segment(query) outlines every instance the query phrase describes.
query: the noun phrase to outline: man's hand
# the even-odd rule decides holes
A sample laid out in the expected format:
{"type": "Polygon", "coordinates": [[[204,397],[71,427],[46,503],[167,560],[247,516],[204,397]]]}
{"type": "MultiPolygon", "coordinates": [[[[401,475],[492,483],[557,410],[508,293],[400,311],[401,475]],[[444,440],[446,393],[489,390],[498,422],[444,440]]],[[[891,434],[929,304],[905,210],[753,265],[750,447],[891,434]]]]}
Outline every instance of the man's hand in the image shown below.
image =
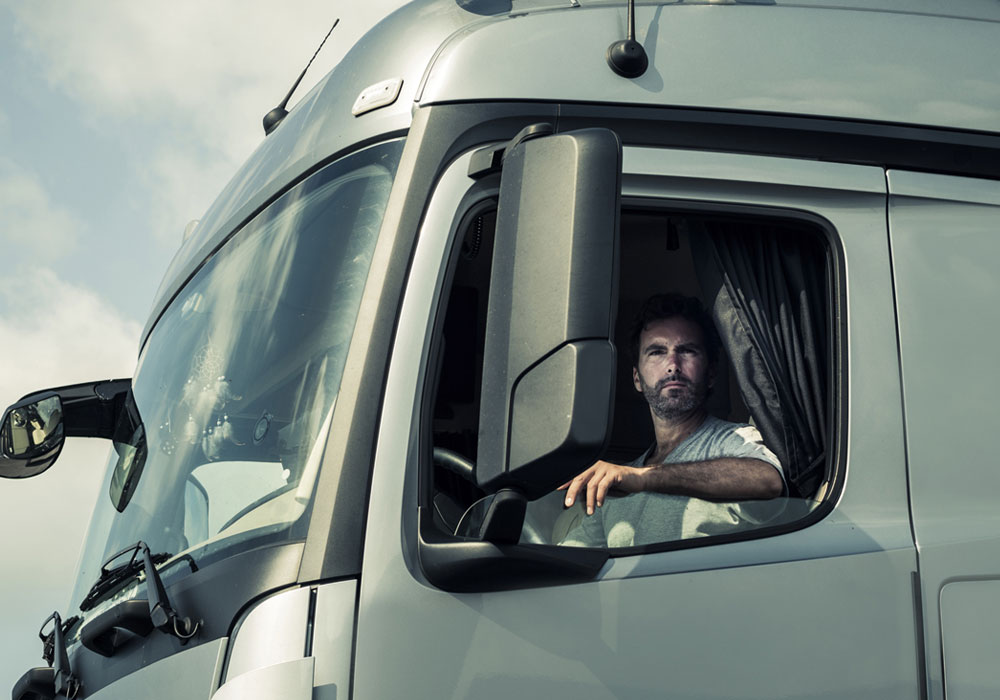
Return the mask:
{"type": "Polygon", "coordinates": [[[582,489],[586,487],[586,510],[588,515],[593,515],[595,506],[602,506],[608,491],[613,488],[629,493],[641,492],[645,487],[645,475],[650,471],[651,467],[633,467],[599,461],[569,482],[559,486],[557,490],[566,490],[565,507],[572,506],[582,489]]]}
{"type": "Polygon", "coordinates": [[[612,488],[628,493],[643,491],[687,496],[711,500],[728,501],[770,499],[782,495],[784,485],[780,473],[769,463],[754,458],[720,458],[699,462],[661,464],[633,467],[599,461],[571,481],[564,484],[556,490],[567,490],[565,504],[568,508],[574,503],[581,490],[586,487],[587,515],[593,515],[595,505],[601,507],[608,492],[612,488]]]}

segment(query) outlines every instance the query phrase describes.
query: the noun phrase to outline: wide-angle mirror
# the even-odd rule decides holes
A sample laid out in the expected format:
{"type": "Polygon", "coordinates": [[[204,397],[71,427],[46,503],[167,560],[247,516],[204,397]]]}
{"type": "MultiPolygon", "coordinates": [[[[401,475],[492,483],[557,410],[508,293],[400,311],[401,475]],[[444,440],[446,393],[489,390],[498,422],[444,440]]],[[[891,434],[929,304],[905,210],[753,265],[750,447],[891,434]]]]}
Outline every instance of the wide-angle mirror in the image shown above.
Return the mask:
{"type": "Polygon", "coordinates": [[[7,410],[0,425],[0,476],[8,478],[23,478],[36,475],[51,466],[60,452],[64,439],[63,409],[60,397],[54,393],[39,397],[30,397],[14,405],[7,410]]]}

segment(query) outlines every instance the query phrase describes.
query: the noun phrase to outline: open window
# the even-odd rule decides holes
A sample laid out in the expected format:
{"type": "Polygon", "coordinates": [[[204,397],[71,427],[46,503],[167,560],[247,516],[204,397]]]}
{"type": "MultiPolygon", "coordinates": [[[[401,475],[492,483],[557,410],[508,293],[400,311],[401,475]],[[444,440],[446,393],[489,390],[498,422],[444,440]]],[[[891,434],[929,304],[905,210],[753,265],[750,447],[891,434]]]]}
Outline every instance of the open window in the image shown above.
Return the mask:
{"type": "MultiPolygon", "coordinates": [[[[785,490],[778,499],[712,502],[685,497],[681,507],[666,509],[677,522],[644,535],[642,518],[629,525],[636,531],[629,539],[585,543],[613,556],[766,536],[799,527],[816,518],[831,480],[830,442],[833,429],[834,343],[833,255],[826,226],[819,218],[796,212],[742,206],[642,199],[621,204],[619,241],[614,258],[614,272],[601,291],[612,305],[614,357],[611,405],[596,456],[581,455],[572,473],[584,471],[597,458],[625,465],[641,458],[655,442],[649,408],[642,394],[634,390],[629,340],[633,320],[644,298],[667,291],[698,299],[711,316],[723,344],[716,380],[707,404],[710,415],[749,428],[779,461],[785,490]]],[[[497,366],[489,357],[498,333],[487,329],[491,296],[512,294],[514,279],[497,280],[497,255],[511,256],[498,237],[509,235],[498,222],[498,201],[485,199],[464,214],[456,238],[438,321],[435,363],[424,423],[433,458],[421,478],[423,516],[443,538],[469,538],[468,520],[480,525],[498,485],[521,487],[514,478],[484,478],[479,468],[485,450],[494,450],[497,433],[510,429],[491,420],[485,423],[497,366]]],[[[587,517],[579,505],[565,509],[562,494],[549,479],[544,493],[530,493],[518,541],[521,547],[577,544],[572,535],[587,517]]],[[[600,384],[608,379],[596,368],[576,380],[600,384]]],[[[563,412],[564,397],[552,396],[551,413],[563,412]]],[[[563,265],[572,252],[550,262],[553,267],[563,265]]],[[[677,498],[654,493],[651,500],[677,498]]]]}
{"type": "Polygon", "coordinates": [[[634,390],[629,345],[633,323],[645,297],[666,291],[697,299],[711,317],[722,344],[714,385],[706,400],[709,415],[740,426],[735,430],[763,443],[779,462],[785,487],[781,497],[765,500],[714,501],[663,494],[645,494],[641,516],[605,521],[601,532],[592,525],[586,538],[579,529],[587,520],[581,503],[564,510],[560,494],[540,500],[528,510],[534,521],[552,525],[550,542],[594,545],[602,535],[607,545],[624,553],[650,548],[700,545],[705,537],[738,539],[782,532],[806,519],[822,501],[830,483],[828,441],[831,430],[832,262],[825,232],[818,222],[749,210],[674,208],[666,206],[624,208],[621,227],[621,281],[616,345],[619,349],[616,377],[617,390],[611,438],[602,459],[615,463],[641,465],[655,443],[649,406],[641,393],[634,390]]]}

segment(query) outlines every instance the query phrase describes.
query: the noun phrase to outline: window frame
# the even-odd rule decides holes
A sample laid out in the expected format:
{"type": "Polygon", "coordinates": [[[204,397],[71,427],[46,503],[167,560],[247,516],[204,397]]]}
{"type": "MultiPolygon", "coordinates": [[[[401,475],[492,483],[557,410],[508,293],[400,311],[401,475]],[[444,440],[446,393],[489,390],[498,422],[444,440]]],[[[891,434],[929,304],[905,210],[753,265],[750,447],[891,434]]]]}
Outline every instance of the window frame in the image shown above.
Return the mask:
{"type": "MultiPolygon", "coordinates": [[[[621,548],[595,548],[607,552],[613,558],[713,546],[771,537],[807,528],[823,519],[832,511],[844,483],[844,455],[841,446],[846,438],[846,425],[843,419],[846,398],[837,377],[845,376],[842,326],[846,322],[839,310],[843,305],[843,266],[839,252],[838,237],[832,222],[813,212],[791,208],[666,197],[623,195],[621,207],[622,214],[642,211],[679,213],[737,219],[749,223],[776,222],[801,227],[804,234],[816,236],[827,253],[822,266],[826,275],[828,348],[829,363],[826,371],[829,388],[826,431],[830,441],[826,463],[825,487],[817,505],[802,517],[791,521],[723,534],[621,548]]],[[[499,182],[495,175],[488,180],[479,181],[463,196],[448,235],[445,271],[435,297],[427,370],[422,387],[419,424],[421,465],[418,476],[418,506],[432,509],[434,464],[432,456],[434,408],[443,365],[442,347],[444,323],[458,265],[461,258],[461,247],[466,226],[478,215],[495,208],[499,182]]],[[[555,543],[546,543],[544,547],[562,547],[555,543]]],[[[477,390],[476,407],[480,403],[477,390]]],[[[481,384],[481,373],[476,380],[481,384]]]]}

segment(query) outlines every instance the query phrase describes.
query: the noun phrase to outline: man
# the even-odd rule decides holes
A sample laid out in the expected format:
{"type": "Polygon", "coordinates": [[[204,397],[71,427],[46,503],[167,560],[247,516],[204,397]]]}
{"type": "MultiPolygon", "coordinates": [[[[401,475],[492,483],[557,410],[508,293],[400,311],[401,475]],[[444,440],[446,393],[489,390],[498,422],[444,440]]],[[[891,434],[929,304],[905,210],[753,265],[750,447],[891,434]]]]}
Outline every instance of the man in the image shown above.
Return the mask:
{"type": "Polygon", "coordinates": [[[564,537],[563,544],[582,546],[631,546],[724,532],[758,521],[762,514],[741,501],[766,500],[782,495],[785,485],[778,458],[766,447],[754,426],[725,422],[708,414],[705,404],[716,378],[720,341],[711,320],[696,299],[676,295],[657,295],[645,301],[631,333],[634,386],[648,401],[657,443],[630,466],[600,461],[558,489],[566,491],[565,506],[572,506],[578,498],[585,502],[587,516],[564,537]],[[632,495],[608,498],[612,489],[632,495]]]}

